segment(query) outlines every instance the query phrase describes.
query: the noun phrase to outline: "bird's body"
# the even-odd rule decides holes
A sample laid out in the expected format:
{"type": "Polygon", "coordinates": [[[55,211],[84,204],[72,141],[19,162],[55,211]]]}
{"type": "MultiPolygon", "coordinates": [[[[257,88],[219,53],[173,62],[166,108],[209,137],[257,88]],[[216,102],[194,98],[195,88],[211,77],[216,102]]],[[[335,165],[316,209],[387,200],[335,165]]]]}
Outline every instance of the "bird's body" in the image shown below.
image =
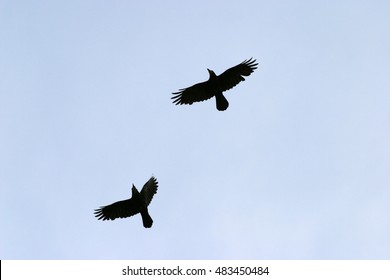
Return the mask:
{"type": "Polygon", "coordinates": [[[157,191],[158,183],[155,177],[151,177],[144,185],[140,193],[133,184],[132,189],[132,196],[130,199],[119,201],[109,205],[101,207],[94,212],[95,216],[100,220],[113,220],[117,218],[126,218],[140,213],[142,218],[143,224],[145,228],[149,228],[153,225],[153,221],[148,212],[148,207],[154,195],[157,191]]]}
{"type": "Polygon", "coordinates": [[[187,104],[191,105],[192,103],[206,100],[215,96],[216,100],[216,106],[219,111],[223,111],[228,108],[229,104],[226,98],[224,97],[223,92],[232,88],[242,81],[245,80],[243,76],[248,76],[258,67],[256,61],[251,58],[227,70],[218,76],[212,70],[208,69],[209,75],[209,79],[204,82],[198,83],[190,87],[182,89],[178,92],[173,93],[173,103],[177,105],[182,104],[187,104]]]}

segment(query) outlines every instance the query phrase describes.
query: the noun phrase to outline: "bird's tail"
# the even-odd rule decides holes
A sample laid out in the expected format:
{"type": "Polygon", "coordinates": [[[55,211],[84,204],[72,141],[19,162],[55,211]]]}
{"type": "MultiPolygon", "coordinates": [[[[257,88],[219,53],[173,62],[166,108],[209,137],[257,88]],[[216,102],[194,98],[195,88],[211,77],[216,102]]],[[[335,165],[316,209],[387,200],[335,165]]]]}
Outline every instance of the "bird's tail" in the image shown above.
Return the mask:
{"type": "Polygon", "coordinates": [[[227,109],[229,105],[229,104],[227,100],[222,93],[218,93],[215,95],[216,99],[216,106],[219,111],[223,111],[227,109]]]}
{"type": "Polygon", "coordinates": [[[147,208],[145,211],[141,211],[141,213],[143,224],[145,228],[150,228],[152,226],[153,222],[153,221],[150,215],[149,214],[147,208]]]}

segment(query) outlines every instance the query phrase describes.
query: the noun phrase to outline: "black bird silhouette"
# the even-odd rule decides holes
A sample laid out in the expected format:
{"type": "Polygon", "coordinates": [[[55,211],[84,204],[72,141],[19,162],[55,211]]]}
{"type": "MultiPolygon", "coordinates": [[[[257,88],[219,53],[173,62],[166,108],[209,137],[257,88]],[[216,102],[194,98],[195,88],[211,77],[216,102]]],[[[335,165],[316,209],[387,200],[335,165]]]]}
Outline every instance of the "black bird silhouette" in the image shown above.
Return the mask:
{"type": "Polygon", "coordinates": [[[173,93],[173,103],[177,105],[182,104],[188,104],[190,105],[194,102],[200,102],[212,98],[214,95],[216,99],[216,106],[219,111],[223,111],[227,109],[229,105],[227,100],[222,93],[232,88],[242,81],[245,80],[243,76],[249,76],[257,67],[256,60],[251,58],[227,70],[218,76],[211,70],[207,69],[209,73],[209,80],[201,83],[199,83],[187,88],[181,89],[177,92],[173,93]]]}
{"type": "Polygon", "coordinates": [[[100,220],[113,220],[117,218],[124,218],[132,216],[140,213],[142,218],[143,224],[145,228],[150,228],[154,222],[149,214],[147,206],[149,205],[154,195],[157,191],[158,185],[156,178],[152,176],[144,185],[140,193],[133,184],[132,187],[132,197],[129,199],[116,202],[107,206],[100,207],[100,208],[95,210],[94,215],[100,220]]]}

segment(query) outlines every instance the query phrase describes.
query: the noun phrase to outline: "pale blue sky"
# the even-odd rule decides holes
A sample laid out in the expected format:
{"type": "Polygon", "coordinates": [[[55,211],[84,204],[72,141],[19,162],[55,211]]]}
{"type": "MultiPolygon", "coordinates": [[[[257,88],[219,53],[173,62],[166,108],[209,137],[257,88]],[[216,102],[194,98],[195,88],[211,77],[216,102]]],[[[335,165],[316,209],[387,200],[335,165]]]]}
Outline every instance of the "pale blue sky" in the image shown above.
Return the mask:
{"type": "Polygon", "coordinates": [[[0,1],[0,259],[390,259],[390,1],[105,1],[0,1]],[[226,112],[217,112],[214,100],[187,106],[176,106],[171,103],[171,93],[208,78],[207,67],[218,74],[250,57],[258,59],[259,67],[246,81],[225,94],[231,105],[226,112]],[[132,182],[140,189],[153,173],[159,180],[159,190],[148,209],[155,223],[151,229],[143,228],[140,216],[114,221],[98,221],[93,215],[94,208],[130,197],[132,182]]]}

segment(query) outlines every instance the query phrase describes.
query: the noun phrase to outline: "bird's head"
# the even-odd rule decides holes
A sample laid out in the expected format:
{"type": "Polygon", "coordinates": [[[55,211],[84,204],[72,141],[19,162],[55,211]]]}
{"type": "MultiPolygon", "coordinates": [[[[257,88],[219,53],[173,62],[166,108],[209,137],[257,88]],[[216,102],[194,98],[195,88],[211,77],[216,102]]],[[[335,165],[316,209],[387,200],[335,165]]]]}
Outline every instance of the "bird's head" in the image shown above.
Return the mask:
{"type": "Polygon", "coordinates": [[[135,194],[139,194],[139,192],[135,186],[134,185],[133,183],[132,186],[132,194],[134,195],[135,194]]]}
{"type": "Polygon", "coordinates": [[[211,70],[207,68],[208,72],[209,72],[209,76],[211,76],[208,78],[216,77],[216,75],[213,70],[211,70]]]}

